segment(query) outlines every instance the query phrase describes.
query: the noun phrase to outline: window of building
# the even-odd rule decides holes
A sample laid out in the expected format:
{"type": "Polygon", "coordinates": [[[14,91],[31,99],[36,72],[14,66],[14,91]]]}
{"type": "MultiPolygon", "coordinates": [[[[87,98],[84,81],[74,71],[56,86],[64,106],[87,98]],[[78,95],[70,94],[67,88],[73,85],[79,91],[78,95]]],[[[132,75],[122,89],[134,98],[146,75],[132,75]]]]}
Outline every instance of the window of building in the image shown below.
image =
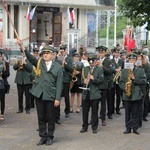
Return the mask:
{"type": "MultiPolygon", "coordinates": [[[[19,23],[19,6],[18,5],[14,5],[14,25],[16,30],[18,31],[19,23]]],[[[15,32],[14,34],[14,38],[17,38],[15,32]]]]}

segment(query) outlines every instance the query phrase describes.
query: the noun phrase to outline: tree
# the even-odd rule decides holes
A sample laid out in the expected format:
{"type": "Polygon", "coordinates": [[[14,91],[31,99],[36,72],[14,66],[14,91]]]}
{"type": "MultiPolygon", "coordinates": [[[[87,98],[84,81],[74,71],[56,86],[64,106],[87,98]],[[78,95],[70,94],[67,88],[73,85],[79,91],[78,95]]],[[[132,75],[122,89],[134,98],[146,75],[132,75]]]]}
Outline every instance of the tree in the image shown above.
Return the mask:
{"type": "Polygon", "coordinates": [[[118,4],[119,8],[119,9],[123,14],[124,15],[128,18],[130,18],[132,23],[134,27],[138,26],[142,26],[147,23],[147,25],[146,29],[149,30],[150,30],[150,9],[149,11],[150,5],[150,0],[119,0],[118,4]]]}

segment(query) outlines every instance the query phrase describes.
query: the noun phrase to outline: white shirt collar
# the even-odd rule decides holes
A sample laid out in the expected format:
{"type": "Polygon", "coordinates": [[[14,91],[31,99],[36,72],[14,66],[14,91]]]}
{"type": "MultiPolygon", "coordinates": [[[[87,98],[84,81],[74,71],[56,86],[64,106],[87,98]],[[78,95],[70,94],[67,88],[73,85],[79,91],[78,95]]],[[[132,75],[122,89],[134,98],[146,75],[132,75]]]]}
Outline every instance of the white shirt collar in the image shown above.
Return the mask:
{"type": "Polygon", "coordinates": [[[51,67],[52,63],[52,60],[50,61],[45,62],[47,67],[47,71],[49,71],[51,67]]]}

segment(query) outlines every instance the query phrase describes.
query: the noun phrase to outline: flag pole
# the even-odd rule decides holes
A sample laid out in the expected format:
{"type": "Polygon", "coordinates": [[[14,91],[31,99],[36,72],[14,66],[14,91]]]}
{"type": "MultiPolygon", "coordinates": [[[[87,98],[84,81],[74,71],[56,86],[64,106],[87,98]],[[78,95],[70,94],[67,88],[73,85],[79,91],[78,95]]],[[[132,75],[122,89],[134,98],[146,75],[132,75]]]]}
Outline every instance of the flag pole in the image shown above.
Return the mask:
{"type": "Polygon", "coordinates": [[[13,27],[15,34],[18,40],[20,40],[20,38],[17,32],[13,22],[11,18],[10,14],[7,9],[6,2],[5,4],[4,0],[3,1],[3,5],[6,12],[8,16],[10,22],[13,27]]]}

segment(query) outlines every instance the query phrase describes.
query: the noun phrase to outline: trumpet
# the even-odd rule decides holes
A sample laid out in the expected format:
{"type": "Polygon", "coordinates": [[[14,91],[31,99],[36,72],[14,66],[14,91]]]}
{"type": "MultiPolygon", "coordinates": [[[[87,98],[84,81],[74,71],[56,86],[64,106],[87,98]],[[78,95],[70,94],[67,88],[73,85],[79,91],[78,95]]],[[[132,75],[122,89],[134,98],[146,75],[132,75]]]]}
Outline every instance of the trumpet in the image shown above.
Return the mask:
{"type": "Polygon", "coordinates": [[[16,64],[20,65],[19,66],[18,70],[22,70],[23,69],[23,65],[24,57],[20,56],[18,56],[16,62],[16,64]]]}

